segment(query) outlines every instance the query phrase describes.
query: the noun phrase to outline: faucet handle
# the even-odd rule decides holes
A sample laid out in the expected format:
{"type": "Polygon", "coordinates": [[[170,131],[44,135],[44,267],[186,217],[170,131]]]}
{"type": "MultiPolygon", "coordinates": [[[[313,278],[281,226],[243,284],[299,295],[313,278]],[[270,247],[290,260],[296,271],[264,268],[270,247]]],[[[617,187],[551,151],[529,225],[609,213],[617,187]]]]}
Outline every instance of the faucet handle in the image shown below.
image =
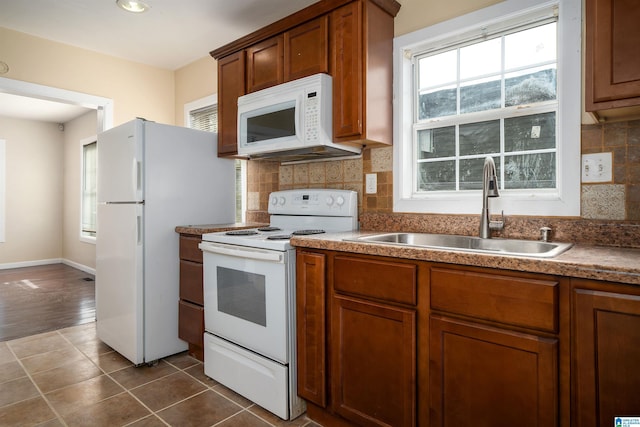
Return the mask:
{"type": "Polygon", "coordinates": [[[540,227],[540,237],[541,241],[546,242],[548,242],[552,231],[553,230],[549,227],[544,226],[546,227],[540,227]]]}

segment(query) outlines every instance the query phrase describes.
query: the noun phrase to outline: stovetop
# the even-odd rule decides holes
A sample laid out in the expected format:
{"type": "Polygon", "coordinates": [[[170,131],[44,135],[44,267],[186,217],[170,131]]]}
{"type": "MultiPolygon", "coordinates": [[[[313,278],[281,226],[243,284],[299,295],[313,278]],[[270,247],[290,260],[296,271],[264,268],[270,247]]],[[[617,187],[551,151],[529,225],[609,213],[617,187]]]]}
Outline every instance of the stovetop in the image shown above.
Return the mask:
{"type": "Polygon", "coordinates": [[[358,226],[357,219],[357,193],[346,190],[312,189],[290,190],[271,193],[269,199],[270,226],[265,227],[204,234],[201,239],[210,242],[249,247],[282,251],[292,249],[289,240],[292,234],[305,235],[356,230],[358,226]]]}

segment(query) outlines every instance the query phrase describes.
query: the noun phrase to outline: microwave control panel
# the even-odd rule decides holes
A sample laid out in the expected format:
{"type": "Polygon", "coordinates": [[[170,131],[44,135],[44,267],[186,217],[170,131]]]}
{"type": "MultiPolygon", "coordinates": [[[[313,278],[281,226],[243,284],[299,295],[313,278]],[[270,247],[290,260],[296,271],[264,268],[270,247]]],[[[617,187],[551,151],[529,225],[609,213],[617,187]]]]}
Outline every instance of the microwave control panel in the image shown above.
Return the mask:
{"type": "Polygon", "coordinates": [[[319,125],[320,124],[319,115],[321,112],[319,108],[319,99],[317,91],[312,91],[307,93],[304,101],[305,105],[304,125],[305,129],[304,133],[306,142],[314,142],[319,140],[319,125]]]}

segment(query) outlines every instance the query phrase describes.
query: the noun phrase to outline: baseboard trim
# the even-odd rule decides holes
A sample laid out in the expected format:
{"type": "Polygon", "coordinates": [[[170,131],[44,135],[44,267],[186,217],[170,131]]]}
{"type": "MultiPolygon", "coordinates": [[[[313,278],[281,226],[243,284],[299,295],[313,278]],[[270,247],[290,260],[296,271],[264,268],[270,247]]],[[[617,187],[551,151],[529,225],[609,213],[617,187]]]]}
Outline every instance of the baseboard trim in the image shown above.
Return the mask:
{"type": "Polygon", "coordinates": [[[8,269],[28,267],[44,265],[55,264],[61,263],[63,259],[47,259],[41,260],[25,261],[10,263],[6,263],[0,264],[0,269],[8,269]]]}
{"type": "Polygon", "coordinates": [[[95,268],[92,268],[78,263],[67,259],[62,259],[62,263],[69,266],[73,267],[77,269],[93,275],[95,276],[95,268]]]}
{"type": "Polygon", "coordinates": [[[0,270],[28,267],[29,267],[62,263],[90,274],[95,275],[95,269],[75,262],[70,260],[57,258],[59,259],[49,259],[28,261],[24,261],[12,263],[6,263],[0,264],[0,270]]]}

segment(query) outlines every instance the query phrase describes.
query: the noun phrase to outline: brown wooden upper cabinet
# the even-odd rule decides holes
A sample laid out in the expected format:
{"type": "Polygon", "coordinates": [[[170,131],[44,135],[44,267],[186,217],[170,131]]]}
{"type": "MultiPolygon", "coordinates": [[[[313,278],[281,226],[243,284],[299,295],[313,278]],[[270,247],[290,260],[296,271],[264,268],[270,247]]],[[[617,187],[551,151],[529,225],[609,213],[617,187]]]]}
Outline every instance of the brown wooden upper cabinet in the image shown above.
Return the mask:
{"type": "Polygon", "coordinates": [[[289,81],[319,73],[329,73],[329,58],[328,45],[329,37],[328,33],[329,23],[329,17],[325,15],[284,33],[284,80],[289,81]]]}
{"type": "Polygon", "coordinates": [[[240,51],[228,55],[218,60],[218,155],[222,157],[237,154],[237,101],[238,97],[245,94],[245,51],[240,51]]]}
{"type": "Polygon", "coordinates": [[[392,52],[394,18],[401,6],[396,0],[322,0],[296,13],[211,52],[212,56],[218,60],[218,155],[223,156],[237,155],[237,98],[242,95],[292,80],[323,72],[333,76],[333,142],[362,145],[372,143],[392,144],[392,52]]]}
{"type": "Polygon", "coordinates": [[[283,37],[279,35],[250,47],[246,50],[247,62],[247,92],[249,93],[263,89],[282,83],[284,71],[283,62],[283,37]]]}
{"type": "Polygon", "coordinates": [[[606,110],[640,106],[640,25],[640,3],[636,0],[586,0],[586,62],[585,66],[586,76],[585,105],[587,111],[600,111],[604,117],[609,114],[606,110]]]}
{"type": "Polygon", "coordinates": [[[323,16],[314,20],[296,27],[291,30],[256,44],[246,49],[247,61],[247,93],[249,93],[274,86],[281,83],[319,73],[329,73],[328,44],[328,16],[323,16]]]}

